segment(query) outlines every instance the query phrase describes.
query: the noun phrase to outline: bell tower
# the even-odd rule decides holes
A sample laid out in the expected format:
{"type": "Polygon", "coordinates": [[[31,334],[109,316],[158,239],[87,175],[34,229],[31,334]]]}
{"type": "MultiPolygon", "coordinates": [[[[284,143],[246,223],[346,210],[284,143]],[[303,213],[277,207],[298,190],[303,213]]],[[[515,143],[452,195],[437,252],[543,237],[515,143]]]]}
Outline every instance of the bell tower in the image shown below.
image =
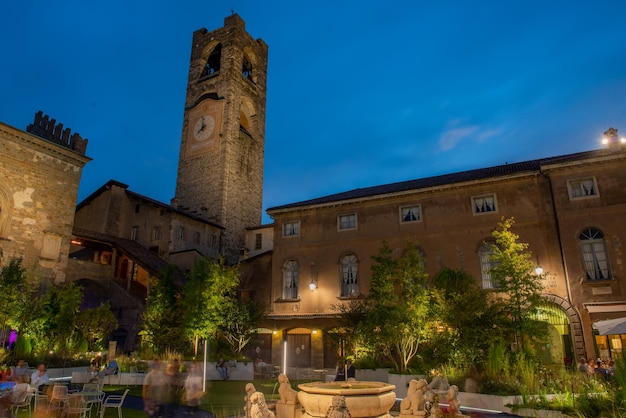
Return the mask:
{"type": "Polygon", "coordinates": [[[244,245],[244,228],[260,225],[262,217],[262,204],[266,99],[266,83],[268,47],[263,40],[252,38],[245,30],[245,23],[236,13],[225,18],[223,27],[210,32],[205,29],[196,30],[193,34],[175,198],[172,204],[181,209],[221,225],[225,228],[220,246],[220,252],[231,264],[238,261],[239,253],[244,245]]]}

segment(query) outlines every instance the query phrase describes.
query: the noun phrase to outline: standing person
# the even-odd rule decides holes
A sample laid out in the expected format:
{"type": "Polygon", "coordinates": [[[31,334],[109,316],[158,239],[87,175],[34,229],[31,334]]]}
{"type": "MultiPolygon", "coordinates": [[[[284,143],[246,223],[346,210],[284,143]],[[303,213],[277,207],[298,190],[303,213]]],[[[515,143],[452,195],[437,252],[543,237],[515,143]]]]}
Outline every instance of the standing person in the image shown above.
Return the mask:
{"type": "Polygon", "coordinates": [[[203,380],[197,363],[193,363],[188,377],[185,382],[183,391],[184,393],[184,402],[190,409],[190,415],[195,416],[198,410],[198,409],[202,402],[202,398],[204,394],[203,389],[203,380]]]}
{"type": "Polygon", "coordinates": [[[216,364],[216,368],[223,380],[227,380],[229,379],[227,367],[225,362],[223,358],[221,356],[216,364]]]}
{"type": "Polygon", "coordinates": [[[580,357],[578,368],[579,372],[586,374],[589,374],[589,370],[588,366],[587,361],[583,356],[581,359],[580,357]]]}
{"type": "Polygon", "coordinates": [[[144,411],[147,413],[148,417],[157,417],[162,413],[161,408],[161,401],[165,398],[167,389],[167,378],[163,370],[160,362],[157,360],[152,363],[150,372],[146,375],[142,389],[142,393],[144,404],[144,411]]]}
{"type": "Polygon", "coordinates": [[[162,417],[172,417],[177,416],[176,409],[178,401],[178,394],[180,387],[181,381],[178,362],[172,362],[167,364],[165,371],[165,388],[164,397],[162,400],[162,417]]]}
{"type": "Polygon", "coordinates": [[[353,379],[355,379],[355,369],[353,365],[351,360],[347,360],[346,365],[346,380],[353,379]]]}
{"type": "Polygon", "coordinates": [[[45,366],[42,362],[32,374],[30,380],[30,386],[40,391],[44,391],[42,386],[50,384],[50,380],[46,370],[45,366]]]}
{"type": "Polygon", "coordinates": [[[346,369],[343,362],[339,362],[337,365],[335,380],[336,381],[345,381],[346,379],[346,369]]]}
{"type": "MultiPolygon", "coordinates": [[[[24,359],[19,359],[17,364],[13,371],[12,378],[13,380],[18,381],[21,375],[22,376],[26,376],[29,380],[30,378],[30,372],[26,363],[24,359]]],[[[27,381],[28,384],[28,380],[27,381]]]]}

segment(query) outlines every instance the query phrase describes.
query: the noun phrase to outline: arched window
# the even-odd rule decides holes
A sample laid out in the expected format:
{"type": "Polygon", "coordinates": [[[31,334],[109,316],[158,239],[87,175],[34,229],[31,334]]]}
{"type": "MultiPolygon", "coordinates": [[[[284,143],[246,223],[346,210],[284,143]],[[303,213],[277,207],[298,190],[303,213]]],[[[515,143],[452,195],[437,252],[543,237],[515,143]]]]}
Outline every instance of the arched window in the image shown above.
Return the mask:
{"type": "Polygon", "coordinates": [[[359,294],[358,281],[358,261],[356,255],[350,254],[342,257],[340,262],[341,266],[341,296],[344,297],[356,296],[359,294]]]}
{"type": "Polygon", "coordinates": [[[244,56],[243,60],[242,69],[242,74],[243,76],[251,81],[253,81],[252,72],[252,66],[250,62],[247,57],[244,56]]]}
{"type": "Polygon", "coordinates": [[[492,256],[492,247],[493,243],[489,242],[484,242],[479,250],[479,257],[481,272],[482,284],[482,288],[486,289],[497,288],[498,286],[493,283],[491,275],[491,270],[495,265],[491,258],[492,256]]]}
{"type": "Polygon", "coordinates": [[[298,262],[294,260],[291,260],[286,262],[283,268],[283,280],[284,284],[283,289],[283,299],[298,299],[298,293],[299,269],[298,262]]]}
{"type": "Polygon", "coordinates": [[[201,74],[201,77],[213,75],[219,73],[220,69],[221,55],[222,45],[218,43],[209,56],[206,63],[204,68],[201,74]]]}
{"type": "Polygon", "coordinates": [[[586,228],[579,236],[581,253],[585,269],[587,280],[603,280],[610,279],[611,275],[606,246],[603,233],[598,228],[586,228]]]}

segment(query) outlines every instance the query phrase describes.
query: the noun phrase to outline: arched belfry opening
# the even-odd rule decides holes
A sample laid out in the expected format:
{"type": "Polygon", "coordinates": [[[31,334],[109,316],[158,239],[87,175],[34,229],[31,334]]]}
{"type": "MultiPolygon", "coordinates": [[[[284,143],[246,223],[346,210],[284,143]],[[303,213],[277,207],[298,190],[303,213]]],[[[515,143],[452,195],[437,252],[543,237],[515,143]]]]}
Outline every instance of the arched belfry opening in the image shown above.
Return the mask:
{"type": "Polygon", "coordinates": [[[201,77],[217,75],[219,73],[221,65],[222,45],[223,44],[219,43],[213,48],[207,59],[206,63],[201,74],[201,77]]]}

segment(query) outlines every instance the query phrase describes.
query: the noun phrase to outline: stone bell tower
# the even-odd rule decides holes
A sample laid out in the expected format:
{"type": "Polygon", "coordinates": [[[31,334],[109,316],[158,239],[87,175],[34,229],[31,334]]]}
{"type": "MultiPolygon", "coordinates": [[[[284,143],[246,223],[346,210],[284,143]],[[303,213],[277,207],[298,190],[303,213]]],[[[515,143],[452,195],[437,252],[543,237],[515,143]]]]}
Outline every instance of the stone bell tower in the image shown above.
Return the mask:
{"type": "Polygon", "coordinates": [[[178,208],[219,224],[225,228],[220,246],[220,251],[230,263],[235,263],[244,244],[244,228],[261,224],[264,159],[264,144],[266,101],[266,83],[268,47],[263,40],[252,38],[245,30],[245,23],[236,13],[225,18],[223,27],[210,32],[205,29],[196,30],[193,35],[175,198],[172,203],[178,208]]]}

